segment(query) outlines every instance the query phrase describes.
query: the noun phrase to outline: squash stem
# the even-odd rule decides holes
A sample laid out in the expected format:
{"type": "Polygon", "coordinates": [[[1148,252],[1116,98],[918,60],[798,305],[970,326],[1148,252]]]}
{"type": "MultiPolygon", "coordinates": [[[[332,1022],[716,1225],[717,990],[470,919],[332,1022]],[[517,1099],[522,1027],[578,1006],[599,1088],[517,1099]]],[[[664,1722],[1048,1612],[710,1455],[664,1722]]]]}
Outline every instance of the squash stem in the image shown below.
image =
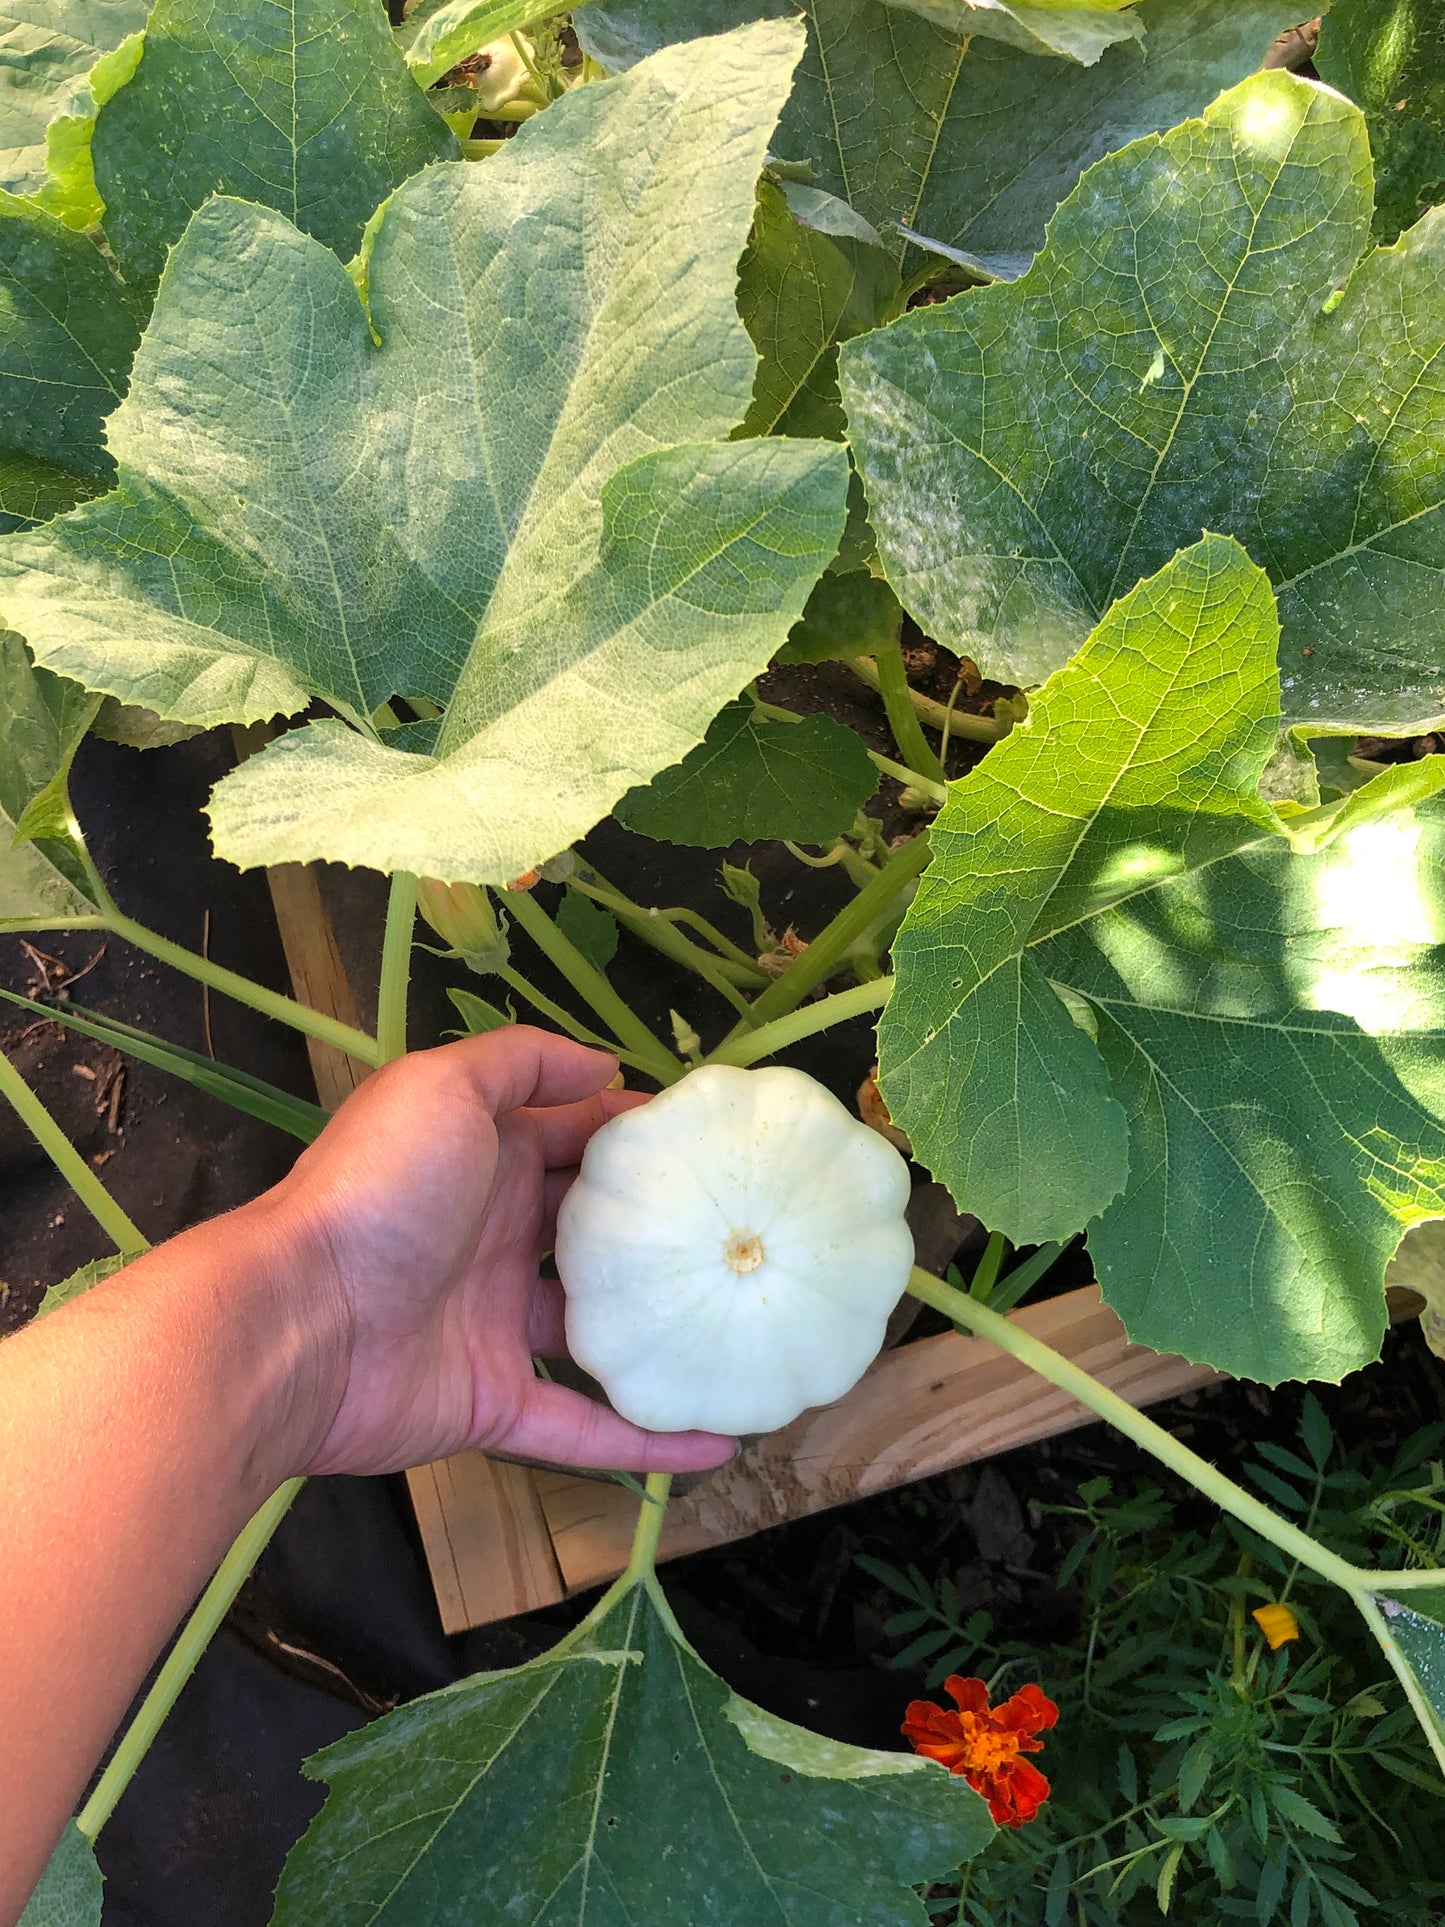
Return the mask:
{"type": "Polygon", "coordinates": [[[676,1082],[684,1073],[684,1064],[660,1042],[607,981],[606,977],[582,955],[526,890],[513,893],[506,908],[535,944],[654,1078],[665,1086],[676,1082]]]}
{"type": "Polygon", "coordinates": [[[146,927],[122,912],[111,896],[92,859],[73,813],[68,820],[69,832],[86,871],[91,891],[100,912],[99,919],[74,919],[27,927],[48,928],[103,928],[194,979],[237,1001],[375,1067],[378,1062],[376,1039],[225,968],[146,927]]]}
{"type": "Polygon", "coordinates": [[[895,640],[879,650],[874,658],[879,692],[882,696],[890,728],[905,761],[935,782],[942,783],[947,781],[943,764],[926,739],[913,700],[899,643],[895,640]]]}
{"type": "Polygon", "coordinates": [[[1212,1500],[1217,1506],[1322,1579],[1340,1587],[1355,1601],[1401,1684],[1444,1775],[1445,1771],[1445,1731],[1393,1635],[1380,1603],[1418,1587],[1440,1587],[1442,1574],[1436,1569],[1386,1570],[1363,1568],[1343,1559],[1239,1486],[1140,1411],[1014,1321],[915,1266],[906,1289],[914,1296],[944,1313],[957,1326],[997,1345],[1077,1400],[1212,1500]]]}
{"type": "MultiPolygon", "coordinates": [[[[1002,740],[1010,731],[1012,724],[966,712],[955,712],[949,727],[952,736],[990,745],[1002,740]]],[[[908,700],[917,717],[941,731],[947,716],[947,706],[909,687],[908,700]]],[[[848,658],[848,667],[875,692],[883,694],[882,679],[879,667],[867,654],[848,658]]]]}
{"type": "Polygon", "coordinates": [[[130,1219],[4,1053],[0,1051],[0,1091],[124,1259],[133,1259],[149,1249],[148,1241],[130,1219]]]}
{"type": "Polygon", "coordinates": [[[705,1062],[745,1067],[782,1050],[803,1039],[886,1004],[896,980],[891,976],[883,976],[832,994],[750,1032],[736,1032],[709,1055],[705,1062]]]}
{"type": "MultiPolygon", "coordinates": [[[[807,945],[793,963],[752,1005],[751,1025],[756,1030],[795,1009],[816,985],[843,966],[852,947],[897,901],[924,868],[930,855],[926,831],[911,839],[892,854],[873,880],[807,945]]],[[[744,1033],[736,1027],[721,1047],[728,1050],[744,1033]]],[[[875,990],[879,979],[868,987],[875,990]]]]}
{"type": "Polygon", "coordinates": [[[622,1577],[624,1581],[635,1584],[655,1575],[656,1556],[672,1482],[672,1474],[655,1472],[647,1475],[644,1500],[641,1504],[627,1567],[622,1577]]]}
{"type": "Polygon", "coordinates": [[[105,1825],[226,1614],[305,1481],[299,1478],[288,1481],[260,1508],[234,1542],[180,1634],[75,1823],[81,1833],[92,1842],[105,1825]]]}
{"type": "Polygon", "coordinates": [[[381,1065],[405,1054],[407,1047],[407,1014],[412,945],[418,892],[418,877],[401,870],[392,875],[384,936],[378,999],[376,1058],[381,1065]]]}

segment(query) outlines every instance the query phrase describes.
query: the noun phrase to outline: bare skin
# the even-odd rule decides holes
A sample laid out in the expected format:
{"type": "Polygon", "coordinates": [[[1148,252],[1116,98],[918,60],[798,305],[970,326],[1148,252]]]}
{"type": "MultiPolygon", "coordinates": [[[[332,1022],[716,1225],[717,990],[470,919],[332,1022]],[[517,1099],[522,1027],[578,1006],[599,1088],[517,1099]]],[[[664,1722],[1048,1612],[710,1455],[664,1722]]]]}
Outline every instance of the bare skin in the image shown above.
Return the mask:
{"type": "Polygon", "coordinates": [[[538,1275],[560,1202],[592,1131],[638,1097],[605,1089],[615,1061],[549,1033],[518,1027],[405,1058],[368,1080],[276,1188],[239,1210],[183,1234],[0,1347],[0,1622],[23,1631],[24,1662],[0,1692],[0,1757],[6,1761],[6,1817],[0,1845],[0,1923],[14,1923],[141,1679],[242,1526],[278,1485],[299,1474],[389,1472],[471,1447],[630,1472],[699,1470],[726,1461],[735,1443],[707,1433],[651,1434],[535,1373],[531,1358],[563,1351],[561,1289],[538,1275]]]}

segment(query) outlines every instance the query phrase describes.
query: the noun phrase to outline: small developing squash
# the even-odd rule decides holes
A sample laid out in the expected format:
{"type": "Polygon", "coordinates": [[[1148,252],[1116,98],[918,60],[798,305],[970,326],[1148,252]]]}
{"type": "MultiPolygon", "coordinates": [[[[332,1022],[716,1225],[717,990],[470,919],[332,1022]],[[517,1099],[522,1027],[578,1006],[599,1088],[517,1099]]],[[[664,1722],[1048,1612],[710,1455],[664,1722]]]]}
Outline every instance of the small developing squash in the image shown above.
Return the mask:
{"type": "Polygon", "coordinates": [[[555,1255],[566,1294],[568,1346],[575,1360],[599,1380],[620,1413],[648,1429],[757,1433],[783,1426],[806,1408],[837,1400],[856,1382],[883,1344],[886,1322],[907,1281],[914,1251],[904,1215],[910,1188],[905,1160],[811,1077],[790,1068],[741,1069],[709,1065],[693,1072],[649,1104],[616,1116],[594,1135],[559,1214],[555,1255]]]}

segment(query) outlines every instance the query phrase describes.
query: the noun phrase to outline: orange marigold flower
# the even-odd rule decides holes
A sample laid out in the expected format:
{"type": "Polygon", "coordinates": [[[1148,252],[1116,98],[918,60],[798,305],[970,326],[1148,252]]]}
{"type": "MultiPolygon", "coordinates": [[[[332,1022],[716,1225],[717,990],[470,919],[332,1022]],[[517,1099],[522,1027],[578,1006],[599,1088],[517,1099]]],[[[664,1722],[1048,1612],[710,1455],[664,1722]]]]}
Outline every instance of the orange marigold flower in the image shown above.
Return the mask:
{"type": "Polygon", "coordinates": [[[995,1823],[1017,1828],[1035,1817],[1050,1792],[1045,1775],[1021,1755],[1043,1751],[1038,1734],[1056,1723],[1059,1709],[1036,1684],[1027,1684],[996,1708],[990,1708],[987,1685],[981,1679],[950,1676],[943,1686],[959,1710],[953,1711],[922,1699],[910,1703],[901,1729],[915,1750],[961,1776],[987,1800],[995,1823]]]}

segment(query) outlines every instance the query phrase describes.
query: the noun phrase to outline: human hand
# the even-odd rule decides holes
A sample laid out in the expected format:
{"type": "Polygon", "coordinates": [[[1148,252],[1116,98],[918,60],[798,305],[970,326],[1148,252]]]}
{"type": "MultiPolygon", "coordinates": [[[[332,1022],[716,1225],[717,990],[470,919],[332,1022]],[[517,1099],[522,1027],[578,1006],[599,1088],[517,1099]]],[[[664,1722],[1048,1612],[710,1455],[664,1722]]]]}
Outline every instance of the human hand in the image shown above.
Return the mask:
{"type": "Polygon", "coordinates": [[[605,1087],[617,1068],[612,1058],[536,1028],[514,1027],[409,1055],[375,1074],[352,1096],[283,1182],[259,1202],[271,1223],[285,1316],[305,1321],[310,1390],[291,1401],[298,1418],[293,1471],[381,1473],[472,1448],[630,1472],[699,1470],[725,1462],[735,1442],[705,1433],[650,1434],[574,1391],[537,1378],[532,1359],[564,1353],[562,1288],[540,1276],[538,1259],[551,1245],[556,1212],[590,1136],[607,1118],[645,1098],[605,1087]]]}

